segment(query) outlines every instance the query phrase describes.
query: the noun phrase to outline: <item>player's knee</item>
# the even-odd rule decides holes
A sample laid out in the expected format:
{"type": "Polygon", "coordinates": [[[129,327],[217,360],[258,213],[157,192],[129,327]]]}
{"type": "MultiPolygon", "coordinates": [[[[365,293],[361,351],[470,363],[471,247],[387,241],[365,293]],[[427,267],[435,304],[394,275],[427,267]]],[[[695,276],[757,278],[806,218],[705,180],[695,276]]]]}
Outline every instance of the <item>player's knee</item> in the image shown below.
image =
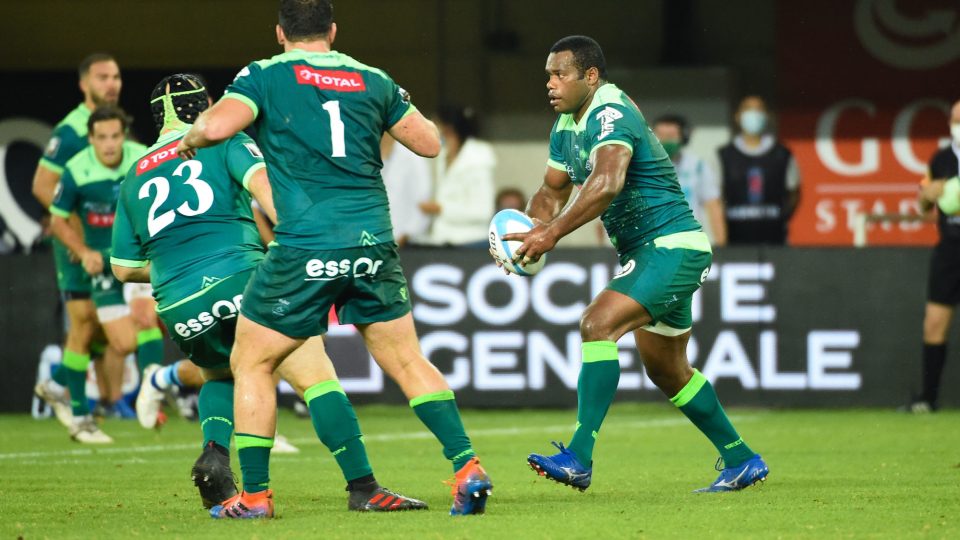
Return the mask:
{"type": "Polygon", "coordinates": [[[588,310],[581,319],[580,324],[580,330],[582,341],[586,342],[593,341],[604,341],[613,340],[612,337],[611,325],[593,312],[588,310]]]}

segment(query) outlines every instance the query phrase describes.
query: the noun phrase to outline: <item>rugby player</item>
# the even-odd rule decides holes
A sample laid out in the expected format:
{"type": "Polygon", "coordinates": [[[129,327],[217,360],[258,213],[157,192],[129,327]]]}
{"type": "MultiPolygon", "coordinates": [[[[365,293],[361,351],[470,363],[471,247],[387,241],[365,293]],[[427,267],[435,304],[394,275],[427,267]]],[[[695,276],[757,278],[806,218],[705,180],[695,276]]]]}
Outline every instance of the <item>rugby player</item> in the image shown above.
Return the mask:
{"type": "MultiPolygon", "coordinates": [[[[123,295],[123,286],[103,264],[109,259],[111,235],[120,183],[126,172],[144,150],[144,146],[125,139],[129,120],[125,113],[115,105],[102,105],[93,111],[86,122],[90,145],[72,157],[66,164],[54,198],[49,208],[51,215],[51,230],[64,246],[79,257],[84,271],[91,280],[90,294],[96,309],[96,316],[107,338],[108,348],[120,362],[135,349],[136,334],[123,295]],[[68,221],[74,212],[81,218],[82,234],[78,234],[68,221]]],[[[75,363],[69,355],[72,351],[68,350],[63,361],[70,374],[68,381],[74,421],[70,429],[71,435],[76,440],[87,438],[91,442],[111,442],[92,420],[85,398],[85,388],[88,356],[75,363]]],[[[109,390],[119,397],[119,383],[110,377],[113,387],[109,390]]],[[[118,368],[108,365],[108,371],[118,368]]]]}
{"type": "MultiPolygon", "coordinates": [[[[196,77],[179,73],[163,79],[152,92],[151,109],[161,135],[155,145],[139,158],[123,183],[113,239],[114,252],[111,261],[114,273],[123,281],[152,282],[160,315],[178,346],[202,369],[204,378],[199,397],[200,422],[204,437],[204,451],[193,467],[193,476],[205,505],[220,514],[218,505],[237,494],[230,470],[228,450],[234,429],[233,399],[234,385],[229,368],[229,360],[245,285],[263,255],[251,210],[249,190],[272,219],[276,216],[261,151],[251,139],[240,132],[218,147],[198,151],[192,160],[179,161],[175,149],[200,112],[207,108],[207,91],[196,77]]],[[[355,412],[345,395],[319,337],[308,341],[284,361],[279,372],[307,401],[318,437],[332,452],[348,483],[348,509],[361,511],[391,511],[427,508],[423,502],[394,493],[378,485],[369,463],[355,412]]],[[[242,517],[272,517],[272,501],[266,499],[242,509],[242,517]]],[[[237,433],[235,438],[242,457],[250,436],[237,433]]],[[[231,505],[227,512],[239,511],[231,505]]]]}
{"type": "Polygon", "coordinates": [[[620,374],[617,340],[632,331],[648,376],[717,448],[725,465],[718,479],[702,491],[737,491],[764,479],[769,472],[766,463],[750,449],[728,420],[710,383],[685,358],[692,325],[691,297],[706,277],[713,257],[709,242],[685,201],[671,161],[632,99],[608,80],[602,49],[592,38],[571,35],[555,43],[546,61],[548,99],[552,108],[560,114],[551,131],[550,154],[543,183],[528,205],[527,214],[539,222],[530,232],[504,235],[504,239],[523,241],[515,255],[517,263],[536,261],[568,233],[600,216],[623,268],[587,308],[581,318],[582,364],[578,382],[577,426],[568,447],[554,442],[560,453],[552,455],[530,454],[527,462],[541,475],[584,491],[591,483],[593,449],[600,427],[617,389],[620,374]],[[570,206],[564,208],[575,184],[580,189],[570,206]]]}
{"type": "Polygon", "coordinates": [[[221,508],[222,517],[240,516],[273,496],[268,487],[269,458],[276,417],[276,402],[271,375],[278,364],[309,337],[325,333],[329,308],[336,305],[339,321],[356,325],[374,359],[400,386],[418,417],[437,437],[454,468],[452,515],[482,513],[492,486],[467,437],[452,392],[439,371],[422,355],[411,315],[409,296],[392,233],[387,198],[381,177],[380,138],[385,131],[420,156],[433,157],[440,151],[438,129],[412,105],[408,94],[383,72],[330,49],[337,33],[330,0],[281,0],[276,35],[285,52],[270,59],[254,62],[242,69],[222,99],[195,122],[176,150],[187,159],[198,150],[228,139],[255,121],[268,168],[277,212],[276,242],[246,288],[230,364],[236,380],[235,408],[237,436],[244,491],[221,508]]]}

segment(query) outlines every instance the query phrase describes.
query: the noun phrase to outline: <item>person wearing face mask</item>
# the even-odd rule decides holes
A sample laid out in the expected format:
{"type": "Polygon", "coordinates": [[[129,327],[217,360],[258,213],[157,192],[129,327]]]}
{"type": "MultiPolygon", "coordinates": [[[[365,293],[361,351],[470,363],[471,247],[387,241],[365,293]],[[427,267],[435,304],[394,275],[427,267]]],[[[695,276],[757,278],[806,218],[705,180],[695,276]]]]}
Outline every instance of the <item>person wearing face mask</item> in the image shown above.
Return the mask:
{"type": "MultiPolygon", "coordinates": [[[[902,410],[913,413],[925,413],[937,410],[940,383],[946,359],[948,333],[955,307],[960,301],[960,217],[949,204],[952,187],[960,170],[960,100],[952,106],[950,120],[951,144],[939,150],[930,160],[927,175],[922,181],[919,195],[921,211],[925,213],[932,212],[935,207],[939,207],[937,222],[940,240],[932,252],[928,281],[928,289],[923,328],[922,365],[922,389],[902,410]]],[[[957,198],[954,191],[953,200],[957,198]]]]}
{"type": "Polygon", "coordinates": [[[676,170],[681,189],[696,218],[704,228],[714,246],[722,246],[726,244],[727,236],[719,184],[713,171],[702,158],[684,149],[689,142],[691,134],[691,126],[682,115],[667,114],[656,119],[653,124],[653,130],[673,163],[676,170]]]}
{"type": "Polygon", "coordinates": [[[748,245],[752,244],[785,245],[787,236],[787,225],[799,201],[800,175],[791,152],[769,132],[769,114],[764,100],[758,96],[746,96],[740,103],[735,118],[739,132],[733,141],[719,150],[719,157],[722,173],[723,196],[726,207],[727,240],[729,244],[748,245]]]}

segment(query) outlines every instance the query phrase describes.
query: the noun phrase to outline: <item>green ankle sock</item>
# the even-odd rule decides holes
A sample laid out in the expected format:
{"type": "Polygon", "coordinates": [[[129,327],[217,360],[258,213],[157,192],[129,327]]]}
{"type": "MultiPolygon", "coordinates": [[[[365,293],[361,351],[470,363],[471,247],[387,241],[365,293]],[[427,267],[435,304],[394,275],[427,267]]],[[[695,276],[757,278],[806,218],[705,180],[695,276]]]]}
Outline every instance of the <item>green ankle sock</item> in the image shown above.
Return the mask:
{"type": "Polygon", "coordinates": [[[725,413],[711,384],[698,370],[694,369],[693,377],[676,396],[670,399],[711,442],[717,449],[724,461],[725,467],[736,467],[751,458],[755,454],[746,444],[732,425],[725,413]]]}
{"type": "Polygon", "coordinates": [[[61,370],[66,381],[66,385],[70,392],[72,411],[74,416],[86,416],[90,411],[87,403],[86,392],[86,385],[87,371],[90,360],[90,355],[77,353],[69,350],[64,352],[61,370]]]}
{"type": "Polygon", "coordinates": [[[198,398],[198,410],[200,425],[204,438],[203,448],[211,441],[229,450],[230,441],[234,428],[233,403],[234,384],[232,380],[215,380],[205,382],[201,387],[198,398]]]}
{"type": "Polygon", "coordinates": [[[346,481],[350,481],[373,474],[372,468],[369,462],[356,413],[338,380],[329,380],[313,385],[304,392],[304,399],[308,406],[315,431],[322,443],[330,450],[340,467],[346,481]]]}
{"type": "Polygon", "coordinates": [[[240,433],[236,433],[235,437],[243,480],[243,490],[249,493],[257,493],[268,489],[269,483],[269,465],[270,451],[274,443],[274,438],[240,433]]]}
{"type": "Polygon", "coordinates": [[[469,438],[466,434],[455,400],[454,393],[450,390],[422,395],[410,400],[410,406],[421,421],[435,436],[443,446],[443,453],[446,458],[451,461],[455,472],[468,463],[475,454],[469,438]]]}
{"type": "Polygon", "coordinates": [[[163,335],[159,328],[149,328],[151,329],[142,330],[137,333],[137,361],[138,367],[141,373],[148,366],[152,364],[161,364],[164,356],[163,335]]]}
{"type": "Polygon", "coordinates": [[[591,466],[593,449],[602,423],[616,394],[620,373],[617,344],[611,341],[593,341],[582,343],[582,365],[578,380],[578,401],[577,424],[574,434],[569,444],[569,448],[586,468],[591,466]]]}

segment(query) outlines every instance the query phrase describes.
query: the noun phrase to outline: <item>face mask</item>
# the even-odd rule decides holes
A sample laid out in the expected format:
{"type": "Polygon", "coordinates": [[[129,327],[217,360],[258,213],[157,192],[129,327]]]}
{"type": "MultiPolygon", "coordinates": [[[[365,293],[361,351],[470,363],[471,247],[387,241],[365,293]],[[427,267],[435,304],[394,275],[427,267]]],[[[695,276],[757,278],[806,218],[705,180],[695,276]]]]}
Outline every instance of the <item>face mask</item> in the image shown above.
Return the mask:
{"type": "Polygon", "coordinates": [[[951,134],[954,141],[958,144],[960,144],[960,123],[951,123],[951,134]]]}
{"type": "Polygon", "coordinates": [[[751,135],[758,135],[763,132],[766,125],[767,118],[765,113],[761,111],[753,109],[743,111],[740,115],[740,126],[744,133],[751,135]]]}
{"type": "Polygon", "coordinates": [[[675,159],[678,155],[680,151],[682,144],[678,141],[661,141],[662,146],[670,159],[675,159]]]}

